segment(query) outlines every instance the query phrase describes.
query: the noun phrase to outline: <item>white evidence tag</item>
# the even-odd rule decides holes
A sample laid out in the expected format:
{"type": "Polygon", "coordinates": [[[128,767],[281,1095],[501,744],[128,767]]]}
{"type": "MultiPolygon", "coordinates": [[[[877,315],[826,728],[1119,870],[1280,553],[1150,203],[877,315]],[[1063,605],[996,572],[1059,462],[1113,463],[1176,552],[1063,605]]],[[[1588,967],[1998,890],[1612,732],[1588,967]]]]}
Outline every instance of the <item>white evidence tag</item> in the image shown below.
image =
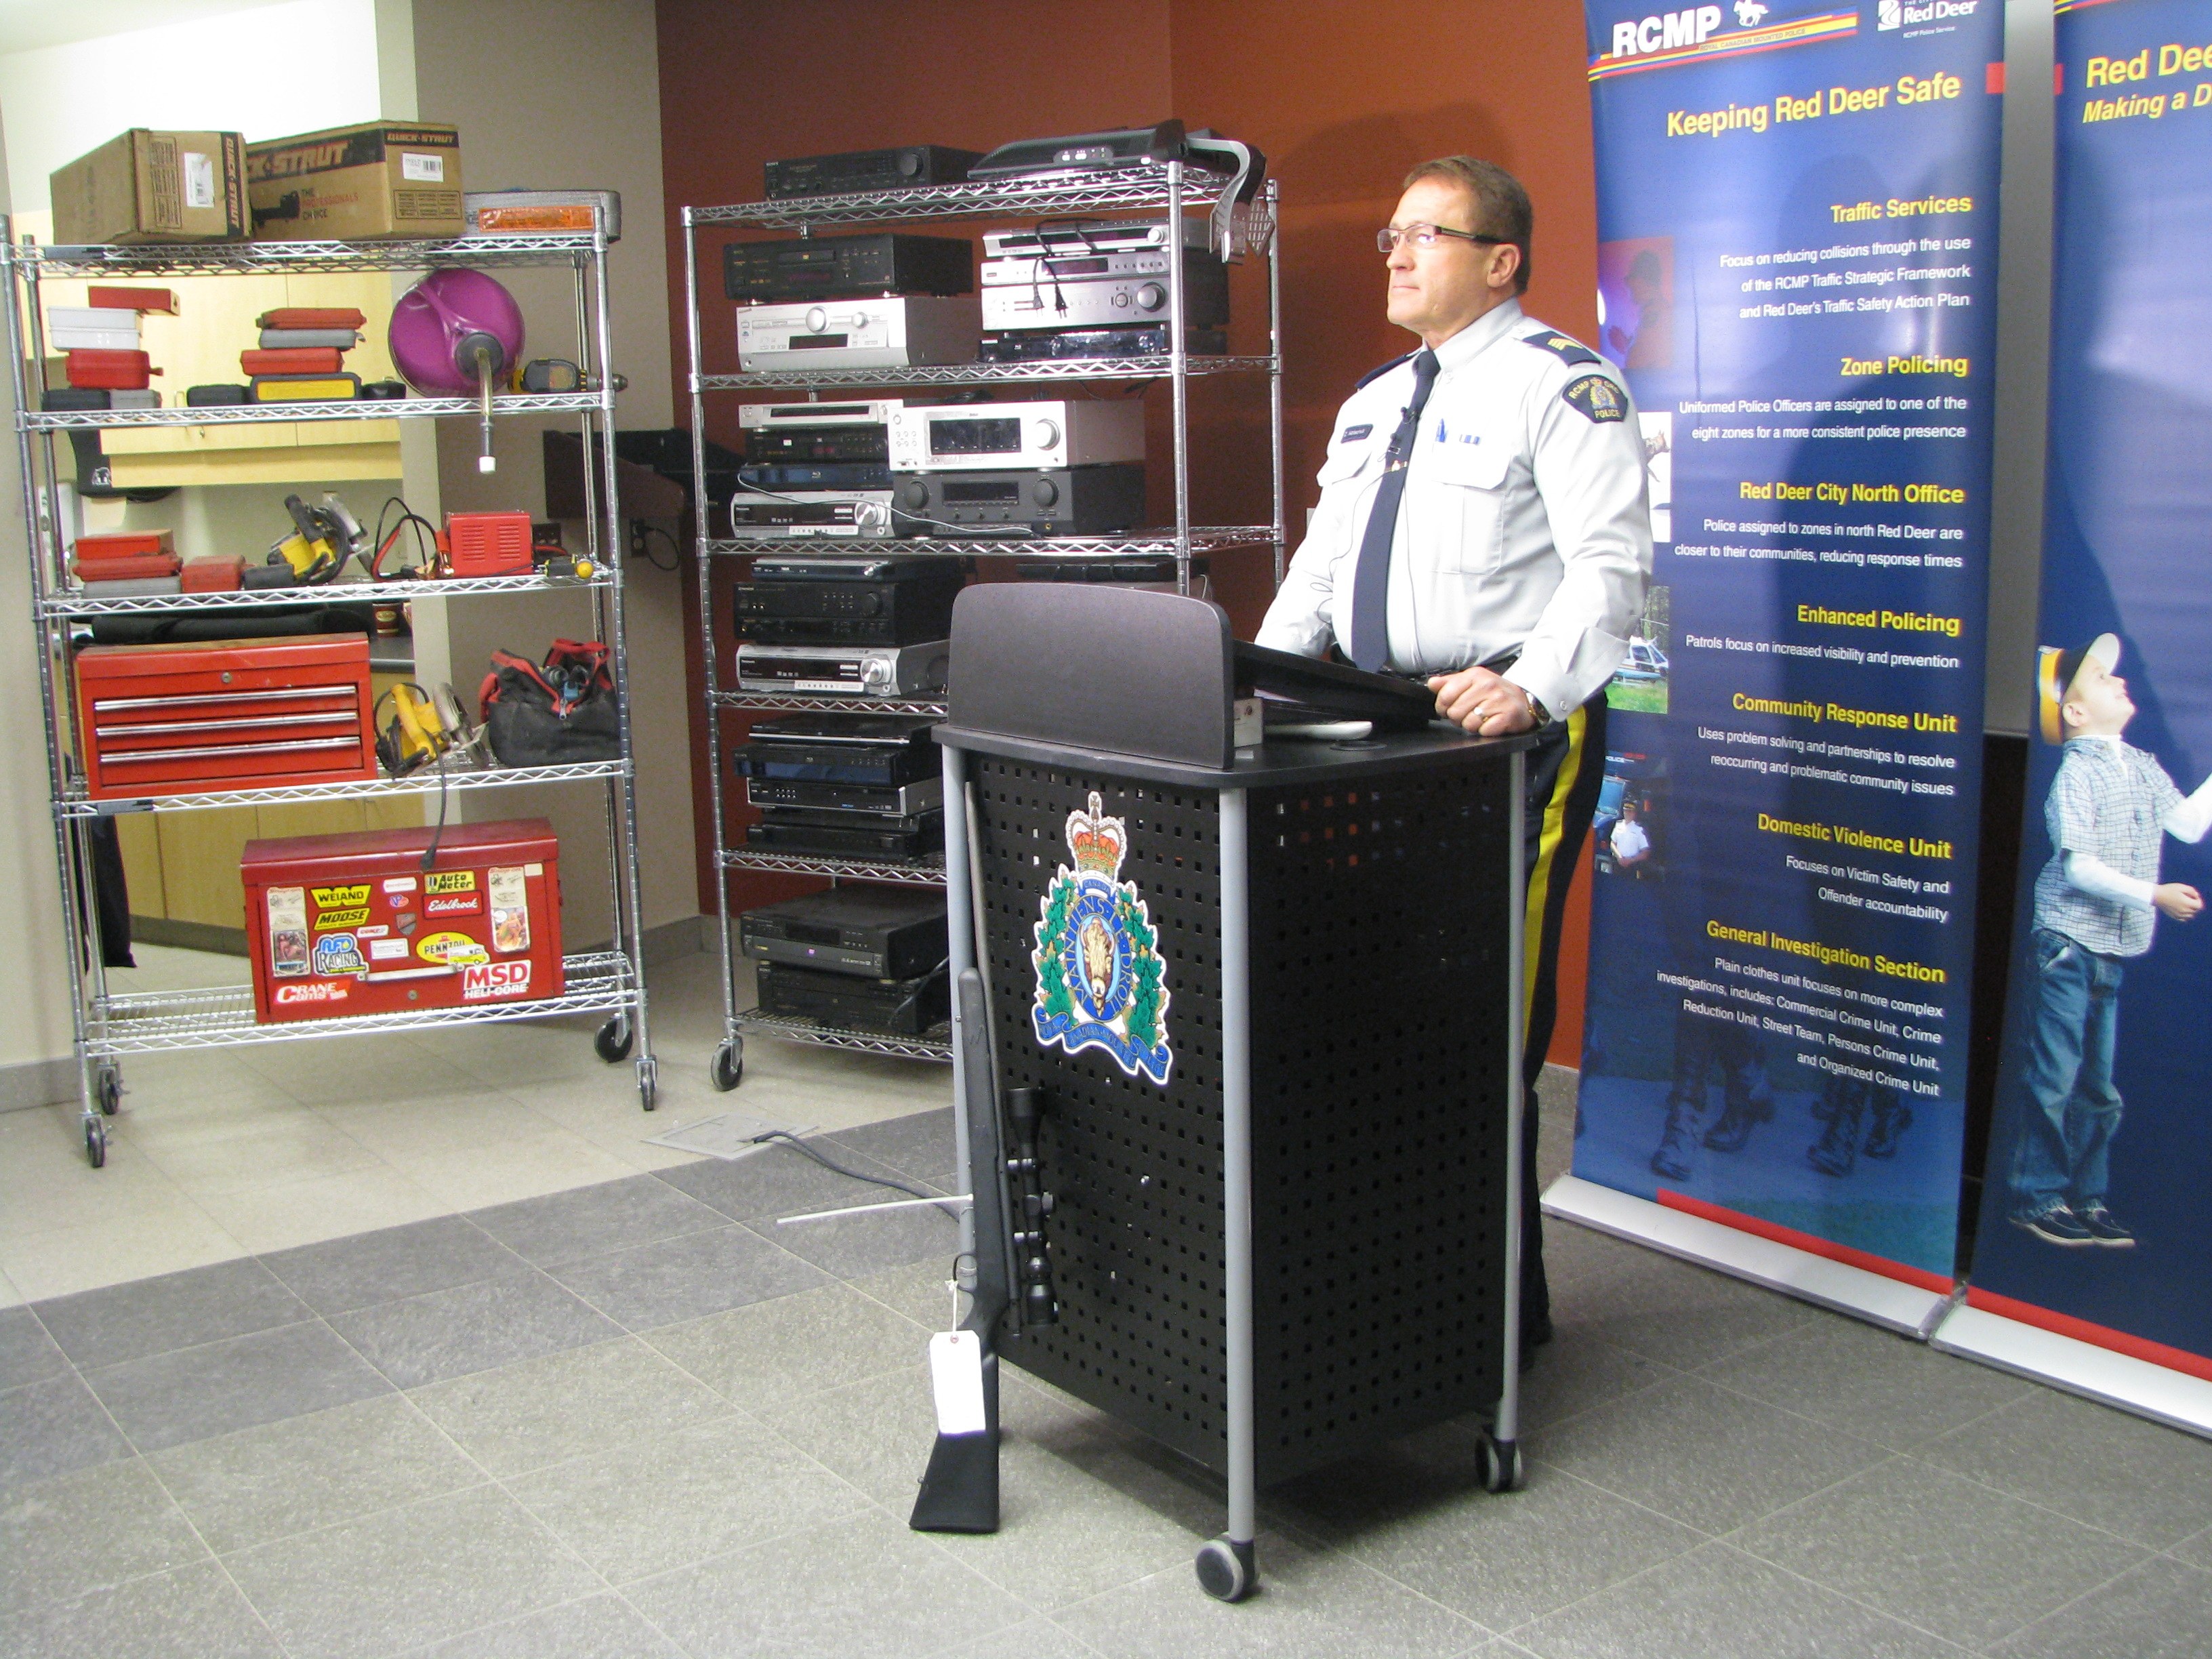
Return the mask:
{"type": "Polygon", "coordinates": [[[929,1344],[932,1381],[939,1432],[949,1436],[983,1433],[987,1427],[983,1394],[982,1358],[980,1340],[975,1333],[963,1330],[933,1333],[929,1344]]]}

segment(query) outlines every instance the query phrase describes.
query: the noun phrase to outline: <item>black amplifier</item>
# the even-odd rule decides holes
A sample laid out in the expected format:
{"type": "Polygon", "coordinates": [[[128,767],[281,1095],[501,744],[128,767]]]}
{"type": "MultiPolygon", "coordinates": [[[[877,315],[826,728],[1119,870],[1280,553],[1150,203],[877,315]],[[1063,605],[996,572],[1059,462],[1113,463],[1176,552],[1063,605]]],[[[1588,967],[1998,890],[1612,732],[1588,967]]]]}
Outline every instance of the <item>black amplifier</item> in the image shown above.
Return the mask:
{"type": "Polygon", "coordinates": [[[749,742],[732,750],[732,767],[742,775],[893,787],[940,775],[938,749],[928,735],[935,722],[925,717],[840,717],[801,715],[755,724],[749,742]]]}
{"type": "MultiPolygon", "coordinates": [[[[1174,583],[1177,579],[1176,561],[1173,556],[1091,559],[1017,563],[1016,578],[1023,581],[1089,582],[1115,584],[1174,583]]],[[[1209,574],[1209,562],[1204,557],[1193,558],[1189,569],[1194,580],[1209,574]]]]}
{"type": "Polygon", "coordinates": [[[909,979],[936,972],[948,959],[948,937],[945,896],[938,891],[852,886],[838,888],[746,911],[739,920],[743,953],[757,960],[796,965],[872,979],[909,979]]]}
{"type": "Polygon", "coordinates": [[[761,808],[763,824],[791,829],[861,830],[877,834],[927,837],[935,836],[932,846],[942,845],[943,811],[940,805],[905,816],[860,813],[848,808],[769,806],[761,808]]]}
{"type": "Polygon", "coordinates": [[[903,785],[878,786],[751,777],[747,778],[748,803],[757,807],[796,807],[820,811],[835,810],[876,815],[880,817],[908,817],[943,807],[942,775],[933,775],[903,785]]]}
{"type": "Polygon", "coordinates": [[[765,195],[772,199],[823,195],[865,193],[965,181],[980,153],[937,145],[917,145],[767,161],[765,165],[765,195]]]}
{"type": "Polygon", "coordinates": [[[860,461],[841,461],[823,463],[748,465],[739,469],[739,482],[749,489],[769,492],[811,491],[863,491],[889,489],[890,479],[887,464],[860,461]]]}
{"type": "Polygon", "coordinates": [[[763,960],[756,969],[759,1011],[766,1014],[814,1020],[830,1026],[884,1035],[917,1036],[950,1020],[949,974],[942,971],[901,980],[872,980],[763,960]]]}
{"type": "MultiPolygon", "coordinates": [[[[986,335],[979,344],[979,361],[992,362],[1166,356],[1170,349],[1170,325],[1160,323],[1095,329],[1027,330],[986,335]]],[[[1219,329],[1188,329],[1185,350],[1192,356],[1224,356],[1227,352],[1226,333],[1219,329]]]]}
{"type": "Polygon", "coordinates": [[[1138,526],[1145,514],[1146,469],[1142,463],[1123,462],[1063,468],[946,472],[900,472],[893,475],[892,532],[900,537],[1085,537],[1120,533],[1138,526]]]}
{"type": "Polygon", "coordinates": [[[856,857],[911,862],[943,848],[945,821],[941,811],[917,816],[911,829],[882,829],[875,826],[891,820],[868,820],[845,814],[843,822],[829,825],[792,820],[781,814],[746,826],[747,844],[761,850],[841,858],[856,857]]]}
{"type": "Polygon", "coordinates": [[[787,428],[750,428],[745,433],[744,452],[747,462],[757,465],[818,463],[871,463],[886,465],[888,459],[887,428],[883,424],[787,428]]]}
{"type": "Polygon", "coordinates": [[[737,630],[754,639],[797,644],[842,642],[901,646],[950,637],[952,606],[965,579],[958,565],[945,562],[915,577],[881,581],[757,580],[732,585],[732,610],[737,630]]]}
{"type": "Polygon", "coordinates": [[[974,248],[969,240],[897,233],[878,233],[849,236],[732,243],[724,248],[725,294],[732,300],[762,302],[854,298],[878,295],[956,296],[974,292],[974,248]]]}

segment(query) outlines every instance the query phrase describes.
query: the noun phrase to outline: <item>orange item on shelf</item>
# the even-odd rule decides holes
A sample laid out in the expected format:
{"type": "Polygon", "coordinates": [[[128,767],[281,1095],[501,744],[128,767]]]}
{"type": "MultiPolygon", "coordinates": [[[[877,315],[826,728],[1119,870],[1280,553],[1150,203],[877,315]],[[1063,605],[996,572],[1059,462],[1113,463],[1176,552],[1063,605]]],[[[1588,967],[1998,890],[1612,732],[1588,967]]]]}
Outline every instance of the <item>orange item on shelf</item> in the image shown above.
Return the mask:
{"type": "Polygon", "coordinates": [[[106,286],[95,284],[88,287],[86,305],[94,308],[126,310],[140,313],[155,313],[175,315],[179,311],[177,297],[173,289],[137,287],[106,286]]]}
{"type": "Polygon", "coordinates": [[[107,532],[82,535],[74,542],[74,556],[80,564],[90,564],[153,554],[173,554],[173,532],[168,530],[126,532],[107,532]]]}

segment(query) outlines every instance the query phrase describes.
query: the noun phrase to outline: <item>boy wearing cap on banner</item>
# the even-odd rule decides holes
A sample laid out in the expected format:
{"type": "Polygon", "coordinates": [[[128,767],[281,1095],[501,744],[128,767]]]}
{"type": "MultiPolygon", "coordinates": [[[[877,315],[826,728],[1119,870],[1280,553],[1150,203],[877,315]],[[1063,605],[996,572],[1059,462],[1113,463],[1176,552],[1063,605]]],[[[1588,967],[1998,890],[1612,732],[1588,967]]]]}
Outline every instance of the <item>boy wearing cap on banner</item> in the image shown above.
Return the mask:
{"type": "Polygon", "coordinates": [[[2123,1103],[2112,1079],[2123,963],[2149,951],[2157,913],[2186,922],[2204,907],[2196,888],[2158,880],[2162,834],[2195,843],[2212,827],[2212,778],[2186,799],[2153,757],[2124,743],[2121,735],[2136,711],[2117,669],[2121,648],[2115,635],[2105,633],[2081,651],[2044,648],[2039,665],[2039,699],[2044,738],[2064,748],[2045,808],[2053,854],[2036,879],[2032,945],[2038,983],[2024,1084],[2027,1094],[2010,1176],[2013,1223],[2051,1243],[2069,1247],[2130,1248],[2135,1237],[2106,1210],[2110,1143],[2119,1124],[2123,1103]]]}

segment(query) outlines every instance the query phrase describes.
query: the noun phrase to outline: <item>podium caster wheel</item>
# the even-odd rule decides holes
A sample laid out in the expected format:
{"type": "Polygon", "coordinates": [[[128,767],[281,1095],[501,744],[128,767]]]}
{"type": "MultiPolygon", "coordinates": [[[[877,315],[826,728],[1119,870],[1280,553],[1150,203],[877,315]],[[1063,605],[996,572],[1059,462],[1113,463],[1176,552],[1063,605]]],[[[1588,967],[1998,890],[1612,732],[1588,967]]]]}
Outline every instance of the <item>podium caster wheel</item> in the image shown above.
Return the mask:
{"type": "Polygon", "coordinates": [[[633,1043],[633,1036],[629,1022],[620,1015],[609,1019],[599,1030],[594,1038],[594,1049],[601,1060],[610,1065],[617,1064],[629,1056],[633,1043]]]}
{"type": "Polygon", "coordinates": [[[1484,1489],[1494,1494],[1519,1490],[1523,1483],[1524,1471],[1517,1442],[1499,1442],[1487,1431],[1483,1431],[1478,1448],[1478,1474],[1484,1489]]]}
{"type": "Polygon", "coordinates": [[[1245,1599],[1253,1588],[1255,1579],[1252,1545],[1223,1537],[1211,1540],[1202,1547],[1195,1559],[1195,1571],[1201,1589],[1215,1599],[1233,1603],[1245,1599]]]}
{"type": "Polygon", "coordinates": [[[91,1167],[96,1170],[103,1168],[106,1158],[106,1139],[105,1127],[99,1118],[87,1118],[84,1127],[84,1135],[88,1157],[91,1167]]]}
{"type": "Polygon", "coordinates": [[[642,1109],[648,1113],[657,1109],[657,1067],[650,1057],[637,1063],[638,1085],[642,1109]]]}
{"type": "Polygon", "coordinates": [[[738,1085],[743,1074],[743,1039],[732,1038],[716,1048],[710,1066],[710,1079],[714,1088],[722,1092],[732,1091],[738,1085]]]}
{"type": "Polygon", "coordinates": [[[113,1067],[103,1066],[98,1070],[95,1079],[94,1099],[100,1114],[106,1116],[114,1116],[118,1109],[121,1091],[119,1074],[113,1067]]]}

